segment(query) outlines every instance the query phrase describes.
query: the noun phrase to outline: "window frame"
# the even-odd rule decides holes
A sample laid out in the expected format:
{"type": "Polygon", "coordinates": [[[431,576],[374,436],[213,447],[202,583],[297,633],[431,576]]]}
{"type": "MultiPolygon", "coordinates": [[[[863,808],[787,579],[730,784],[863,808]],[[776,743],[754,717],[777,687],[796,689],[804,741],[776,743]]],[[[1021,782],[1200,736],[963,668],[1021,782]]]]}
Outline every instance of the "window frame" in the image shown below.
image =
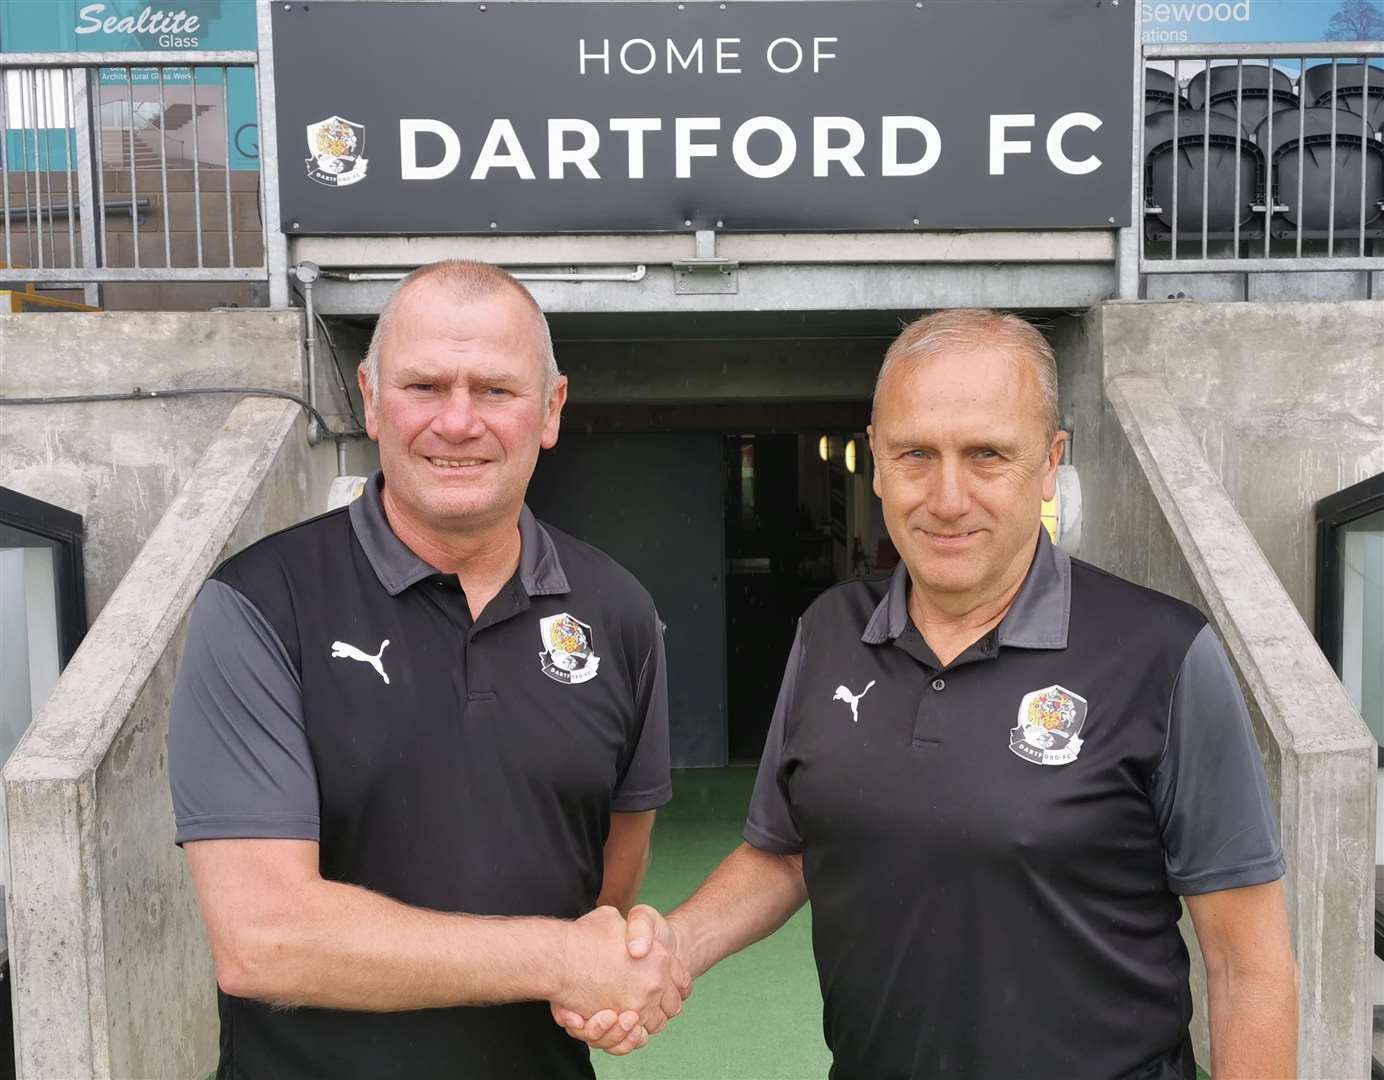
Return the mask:
{"type": "MultiPolygon", "coordinates": [[[[1384,471],[1320,500],[1315,505],[1316,535],[1316,560],[1314,622],[1314,634],[1321,649],[1337,675],[1341,675],[1342,653],[1342,567],[1335,531],[1362,517],[1384,510],[1384,471]]],[[[1384,743],[1378,750],[1378,765],[1384,769],[1384,743]]]]}
{"type": "Polygon", "coordinates": [[[0,485],[0,523],[43,537],[58,544],[56,573],[60,660],[63,667],[69,662],[88,629],[82,549],[84,522],[80,515],[0,485]]]}

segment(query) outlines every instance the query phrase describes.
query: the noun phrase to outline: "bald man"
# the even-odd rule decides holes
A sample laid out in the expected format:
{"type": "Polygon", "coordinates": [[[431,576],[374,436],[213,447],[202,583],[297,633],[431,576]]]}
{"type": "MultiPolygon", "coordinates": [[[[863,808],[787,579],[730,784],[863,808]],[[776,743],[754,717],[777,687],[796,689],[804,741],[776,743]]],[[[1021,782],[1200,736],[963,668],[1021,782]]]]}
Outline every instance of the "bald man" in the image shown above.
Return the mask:
{"type": "Polygon", "coordinates": [[[217,568],[194,607],[170,718],[170,777],[178,831],[211,943],[221,1014],[220,1078],[591,1078],[588,1048],[552,1025],[549,1001],[586,1011],[617,1010],[626,1048],[638,1046],[680,1010],[687,974],[666,948],[636,960],[624,952],[625,918],[643,875],[655,809],[671,797],[662,627],[647,592],[604,554],[535,520],[523,501],[539,452],[556,444],[566,391],[543,314],[525,288],[503,271],[478,263],[439,262],[408,275],[385,307],[359,375],[370,437],[378,441],[381,469],[355,503],[261,540],[217,568]]]}

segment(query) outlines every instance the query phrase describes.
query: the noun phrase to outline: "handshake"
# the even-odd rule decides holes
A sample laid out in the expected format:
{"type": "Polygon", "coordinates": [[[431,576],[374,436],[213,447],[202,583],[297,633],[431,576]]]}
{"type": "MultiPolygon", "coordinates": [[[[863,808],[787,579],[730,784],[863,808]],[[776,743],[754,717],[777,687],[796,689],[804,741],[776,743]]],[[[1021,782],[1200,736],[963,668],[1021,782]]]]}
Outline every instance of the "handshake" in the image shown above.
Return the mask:
{"type": "Polygon", "coordinates": [[[550,1003],[553,1019],[573,1037],[610,1054],[623,1055],[640,1048],[682,1010],[682,1002],[691,994],[692,976],[673,927],[653,908],[639,904],[624,919],[613,906],[599,908],[569,925],[563,968],[566,974],[559,994],[550,1003]]]}

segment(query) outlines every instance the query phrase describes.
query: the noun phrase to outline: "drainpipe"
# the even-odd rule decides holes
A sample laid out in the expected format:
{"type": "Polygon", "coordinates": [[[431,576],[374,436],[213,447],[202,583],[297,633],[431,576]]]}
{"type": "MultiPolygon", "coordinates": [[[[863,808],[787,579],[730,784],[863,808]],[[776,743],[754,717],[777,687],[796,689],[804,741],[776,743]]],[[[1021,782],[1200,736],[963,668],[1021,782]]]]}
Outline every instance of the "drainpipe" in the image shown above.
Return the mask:
{"type": "MultiPolygon", "coordinates": [[[[317,381],[316,375],[317,361],[317,337],[315,313],[313,299],[313,285],[320,275],[320,269],[315,263],[304,261],[292,267],[292,273],[301,286],[304,299],[306,322],[306,337],[305,341],[308,366],[306,396],[310,405],[316,411],[317,381]]],[[[308,445],[315,446],[321,441],[323,434],[316,420],[310,415],[308,429],[308,445]]],[[[344,450],[341,440],[338,440],[338,468],[342,467],[344,460],[344,450]]]]}

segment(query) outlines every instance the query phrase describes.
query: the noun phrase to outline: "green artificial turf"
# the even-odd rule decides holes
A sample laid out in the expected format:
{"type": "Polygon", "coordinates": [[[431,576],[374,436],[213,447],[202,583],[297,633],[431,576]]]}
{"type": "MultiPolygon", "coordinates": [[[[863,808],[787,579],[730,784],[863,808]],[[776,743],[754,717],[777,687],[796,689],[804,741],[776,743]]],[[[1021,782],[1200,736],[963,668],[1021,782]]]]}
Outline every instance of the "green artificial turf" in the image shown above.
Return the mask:
{"type": "MultiPolygon", "coordinates": [[[[699,980],[682,1014],[642,1050],[624,1058],[593,1054],[599,1080],[825,1080],[831,1060],[821,1034],[821,998],[811,954],[809,913],[804,908],[776,934],[723,962],[699,980]]],[[[754,776],[753,768],[674,771],[674,802],[659,812],[653,839],[653,856],[640,899],[664,911],[676,905],[695,889],[715,865],[738,844],[754,776]]]]}

